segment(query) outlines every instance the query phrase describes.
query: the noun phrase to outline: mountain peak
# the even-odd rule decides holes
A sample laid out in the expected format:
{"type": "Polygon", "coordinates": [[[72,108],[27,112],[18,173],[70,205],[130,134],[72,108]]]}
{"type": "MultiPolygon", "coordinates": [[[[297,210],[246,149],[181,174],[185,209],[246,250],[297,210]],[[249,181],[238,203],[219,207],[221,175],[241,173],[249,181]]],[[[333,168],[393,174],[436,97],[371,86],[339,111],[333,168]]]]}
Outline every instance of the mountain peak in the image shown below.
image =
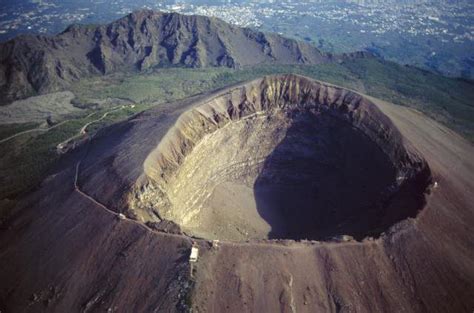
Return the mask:
{"type": "MultiPolygon", "coordinates": [[[[149,18],[153,18],[160,17],[166,14],[168,14],[164,12],[151,10],[149,9],[141,9],[133,11],[126,16],[123,18],[135,21],[143,20],[149,18]]],[[[170,14],[175,14],[173,13],[167,13],[170,14]]]]}
{"type": "MultiPolygon", "coordinates": [[[[146,9],[142,9],[131,13],[124,17],[107,25],[71,25],[64,32],[52,37],[33,36],[14,39],[0,45],[0,98],[7,102],[32,95],[56,91],[67,88],[71,83],[84,77],[107,74],[119,71],[139,71],[154,67],[171,66],[202,67],[217,67],[221,66],[234,68],[264,64],[314,64],[336,60],[337,58],[322,53],[312,45],[272,34],[265,34],[255,30],[233,26],[218,19],[201,16],[183,15],[176,13],[165,13],[146,9]]],[[[339,56],[345,58],[354,56],[339,56]]]]}

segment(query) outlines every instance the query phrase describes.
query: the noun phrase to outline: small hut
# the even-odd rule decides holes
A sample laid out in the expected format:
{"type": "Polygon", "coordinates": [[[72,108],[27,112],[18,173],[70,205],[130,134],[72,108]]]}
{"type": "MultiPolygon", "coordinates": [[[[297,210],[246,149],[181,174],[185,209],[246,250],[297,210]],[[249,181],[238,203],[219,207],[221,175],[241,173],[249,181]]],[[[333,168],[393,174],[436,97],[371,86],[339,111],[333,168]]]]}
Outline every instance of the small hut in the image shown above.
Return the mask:
{"type": "Polygon", "coordinates": [[[189,256],[189,261],[194,263],[197,262],[198,258],[199,251],[197,247],[193,246],[191,249],[190,258],[189,256]]]}

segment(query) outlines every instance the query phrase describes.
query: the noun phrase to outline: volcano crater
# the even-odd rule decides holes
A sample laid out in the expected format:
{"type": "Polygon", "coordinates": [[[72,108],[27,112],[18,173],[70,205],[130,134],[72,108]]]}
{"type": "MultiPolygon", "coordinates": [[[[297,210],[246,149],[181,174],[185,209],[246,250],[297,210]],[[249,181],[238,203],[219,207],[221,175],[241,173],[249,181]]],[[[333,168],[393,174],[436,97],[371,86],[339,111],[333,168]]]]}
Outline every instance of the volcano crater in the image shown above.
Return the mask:
{"type": "Polygon", "coordinates": [[[235,240],[265,239],[330,240],[336,236],[349,235],[359,240],[369,236],[378,236],[394,224],[409,217],[415,217],[425,204],[425,192],[432,180],[429,166],[418,152],[407,143],[389,119],[368,99],[351,91],[294,75],[268,77],[238,86],[227,92],[197,104],[179,117],[176,123],[148,157],[144,165],[146,178],[142,184],[135,189],[130,206],[144,220],[166,219],[174,222],[189,234],[208,239],[235,240]]]}

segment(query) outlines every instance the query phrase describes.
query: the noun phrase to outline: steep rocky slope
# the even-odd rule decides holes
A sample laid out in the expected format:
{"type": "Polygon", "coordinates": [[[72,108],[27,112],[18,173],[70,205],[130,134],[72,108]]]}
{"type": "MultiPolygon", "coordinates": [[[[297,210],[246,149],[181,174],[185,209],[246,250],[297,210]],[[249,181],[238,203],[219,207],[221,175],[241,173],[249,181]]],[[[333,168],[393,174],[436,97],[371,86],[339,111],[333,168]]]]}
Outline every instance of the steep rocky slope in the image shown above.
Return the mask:
{"type": "Polygon", "coordinates": [[[325,55],[311,45],[282,37],[274,34],[266,34],[249,29],[243,29],[228,24],[218,19],[199,16],[191,16],[142,10],[138,11],[107,25],[94,26],[72,25],[62,33],[52,37],[36,36],[22,36],[0,44],[0,97],[3,103],[36,94],[60,90],[66,88],[71,82],[87,76],[107,74],[117,71],[136,71],[158,66],[184,66],[191,67],[224,66],[233,68],[250,65],[266,63],[291,64],[313,64],[346,58],[363,57],[365,53],[358,53],[340,56],[325,55]]]}
{"type": "Polygon", "coordinates": [[[397,129],[375,106],[361,96],[343,89],[331,87],[290,75],[273,77],[247,84],[242,88],[211,100],[185,113],[145,161],[145,173],[150,183],[139,187],[139,201],[132,201],[138,215],[153,220],[156,215],[171,220],[181,225],[186,231],[205,238],[241,240],[265,238],[304,239],[325,239],[341,235],[352,235],[361,239],[369,235],[377,235],[397,221],[416,214],[424,205],[423,193],[430,181],[430,171],[425,161],[411,149],[406,148],[397,129]]]}
{"type": "MultiPolygon", "coordinates": [[[[366,97],[337,87],[296,76],[276,76],[257,80],[176,103],[159,106],[103,131],[89,143],[64,156],[57,169],[38,189],[20,202],[7,220],[2,223],[0,233],[0,310],[7,312],[115,312],[134,311],[169,312],[243,312],[470,312],[474,304],[474,239],[471,230],[474,219],[474,166],[472,145],[444,127],[415,111],[366,97]],[[347,240],[294,241],[289,239],[241,238],[237,241],[222,240],[216,247],[207,240],[192,238],[171,227],[174,234],[163,233],[157,214],[187,211],[177,200],[170,206],[159,207],[149,188],[160,186],[168,193],[185,191],[185,180],[180,187],[177,179],[194,153],[204,151],[206,139],[214,155],[202,154],[208,162],[228,161],[225,155],[236,155],[248,146],[231,145],[240,140],[241,127],[274,126],[273,118],[290,140],[286,141],[270,127],[255,133],[262,138],[262,151],[256,151],[250,137],[248,144],[265,159],[261,166],[248,169],[273,176],[251,175],[247,181],[255,191],[274,177],[281,179],[312,178],[313,166],[319,158],[328,162],[346,153],[356,156],[347,165],[360,164],[351,142],[365,149],[366,155],[376,159],[367,173],[371,179],[380,179],[389,185],[401,181],[398,191],[411,182],[421,188],[406,188],[407,193],[427,201],[407,212],[401,212],[406,206],[399,194],[393,198],[396,204],[359,212],[367,218],[374,211],[382,217],[399,214],[398,218],[388,219],[378,237],[355,241],[347,240]],[[342,128],[343,136],[330,137],[335,116],[351,129],[342,128]],[[192,265],[187,261],[193,240],[200,249],[198,262],[192,265]],[[316,127],[313,138],[295,130],[307,122],[316,127]],[[289,147],[294,143],[299,153],[285,159],[289,147]],[[342,150],[332,150],[331,141],[342,142],[342,150]],[[154,219],[157,231],[149,228],[143,223],[154,219]],[[327,119],[312,119],[317,108],[327,119]],[[130,217],[122,221],[116,212],[123,212],[130,217]],[[300,164],[311,165],[309,171],[300,170],[300,164]],[[253,109],[264,114],[251,118],[253,109]],[[267,134],[279,142],[266,141],[267,134]],[[208,132],[194,132],[204,127],[208,132]],[[399,181],[401,171],[407,175],[399,181]]],[[[247,192],[244,187],[221,189],[219,193],[228,204],[247,192]]],[[[343,186],[344,195],[335,195],[333,201],[343,200],[346,194],[357,204],[358,196],[343,186]]],[[[221,181],[199,173],[198,178],[212,183],[221,181]]],[[[341,167],[351,179],[361,179],[348,168],[341,167]]],[[[379,191],[369,184],[368,193],[378,195],[379,191]]],[[[225,180],[233,179],[233,175],[223,175],[225,180]]],[[[351,213],[340,209],[341,216],[351,213]]]]}

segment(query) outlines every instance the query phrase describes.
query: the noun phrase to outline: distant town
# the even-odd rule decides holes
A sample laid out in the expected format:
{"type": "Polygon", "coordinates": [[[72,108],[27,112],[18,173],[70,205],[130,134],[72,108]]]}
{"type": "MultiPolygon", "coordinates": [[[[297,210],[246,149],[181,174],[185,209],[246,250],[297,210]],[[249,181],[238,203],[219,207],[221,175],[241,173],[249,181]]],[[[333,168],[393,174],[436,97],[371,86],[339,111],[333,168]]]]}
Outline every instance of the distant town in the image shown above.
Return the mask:
{"type": "Polygon", "coordinates": [[[72,23],[93,24],[109,22],[140,8],[144,8],[186,14],[195,14],[218,17],[231,24],[273,32],[311,42],[323,50],[330,52],[343,52],[364,49],[368,49],[394,60],[435,69],[448,74],[470,76],[474,62],[474,2],[469,0],[452,1],[440,0],[436,1],[416,0],[395,1],[391,0],[335,0],[331,1],[319,0],[210,0],[166,1],[146,0],[131,1],[119,0],[110,1],[100,0],[87,0],[80,3],[51,0],[23,0],[18,1],[6,0],[0,14],[0,40],[5,41],[19,34],[52,34],[60,32],[72,23]],[[406,45],[413,45],[413,50],[406,49],[406,45]]]}
{"type": "Polygon", "coordinates": [[[322,22],[349,23],[354,26],[354,31],[362,33],[382,34],[389,32],[406,33],[414,36],[419,35],[440,36],[441,40],[458,42],[474,41],[474,2],[467,1],[462,5],[457,2],[430,2],[422,1],[407,3],[397,1],[387,5],[386,1],[371,1],[355,0],[343,2],[315,0],[253,1],[207,1],[215,4],[198,5],[191,2],[171,1],[172,3],[149,1],[137,1],[132,4],[128,1],[118,0],[105,3],[103,0],[90,0],[88,5],[65,5],[56,0],[27,1],[24,5],[7,6],[0,15],[0,39],[5,40],[19,33],[37,33],[52,34],[73,23],[93,23],[109,21],[142,7],[159,10],[187,14],[195,14],[218,17],[225,21],[239,26],[259,28],[268,23],[275,25],[280,18],[289,19],[296,17],[313,18],[322,22]],[[100,6],[107,6],[106,11],[98,12],[100,6]]]}
{"type": "Polygon", "coordinates": [[[268,22],[276,23],[280,18],[303,17],[312,17],[320,21],[333,22],[346,22],[354,25],[354,30],[363,33],[383,34],[389,32],[407,33],[413,35],[420,35],[441,36],[443,40],[450,40],[458,42],[474,40],[474,3],[466,3],[464,8],[460,8],[459,4],[439,3],[404,4],[396,3],[389,5],[381,1],[374,3],[364,4],[364,1],[356,1],[361,4],[348,3],[344,6],[340,3],[324,4],[317,1],[288,1],[266,2],[255,1],[244,5],[240,3],[231,3],[220,5],[209,5],[177,4],[164,6],[164,10],[190,14],[197,14],[218,17],[230,23],[245,27],[253,27],[258,28],[268,22]]]}

